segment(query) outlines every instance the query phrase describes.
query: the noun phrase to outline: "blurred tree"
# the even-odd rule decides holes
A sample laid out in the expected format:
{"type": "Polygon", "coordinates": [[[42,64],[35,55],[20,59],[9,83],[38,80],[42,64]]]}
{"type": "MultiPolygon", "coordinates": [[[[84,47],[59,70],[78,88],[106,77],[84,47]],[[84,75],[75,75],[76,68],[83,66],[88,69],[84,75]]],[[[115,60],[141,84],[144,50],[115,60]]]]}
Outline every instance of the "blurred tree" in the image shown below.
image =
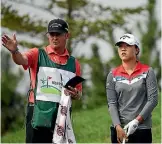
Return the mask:
{"type": "MultiPolygon", "coordinates": [[[[89,90],[90,95],[89,95],[87,103],[88,107],[89,108],[97,106],[103,104],[101,105],[106,104],[106,93],[105,89],[106,77],[105,69],[106,67],[102,62],[101,58],[99,54],[99,48],[96,44],[92,44],[92,50],[93,54],[91,58],[91,59],[87,60],[90,62],[88,62],[91,68],[91,79],[92,85],[90,89],[87,89],[88,92],[89,90]]],[[[107,68],[108,70],[108,67],[107,68]]]]}
{"type": "MultiPolygon", "coordinates": [[[[13,129],[15,129],[21,125],[24,125],[25,100],[24,99],[16,90],[18,83],[21,79],[23,75],[23,71],[18,70],[18,73],[14,74],[13,71],[17,70],[16,68],[14,69],[10,69],[14,67],[11,64],[11,57],[9,53],[7,55],[6,51],[2,50],[1,53],[3,64],[1,61],[2,75],[1,88],[2,90],[1,95],[2,93],[1,100],[1,107],[2,105],[1,113],[2,111],[1,117],[2,115],[1,122],[2,122],[1,129],[2,135],[7,131],[13,129]]],[[[20,16],[18,16],[18,12],[16,10],[12,9],[12,7],[2,3],[2,23],[2,27],[8,28],[8,29],[17,31],[17,33],[24,33],[24,32],[28,33],[32,36],[36,35],[37,33],[41,33],[43,28],[46,29],[42,26],[37,26],[36,22],[31,21],[28,15],[20,16]]],[[[22,46],[26,46],[30,47],[37,46],[37,45],[25,41],[21,41],[18,43],[22,46]]]]}
{"type": "Polygon", "coordinates": [[[2,93],[1,100],[1,130],[2,136],[7,130],[11,129],[15,129],[21,125],[23,126],[23,119],[24,111],[22,111],[24,108],[24,100],[20,94],[16,92],[16,88],[18,83],[21,79],[22,73],[20,70],[18,73],[19,75],[13,73],[11,69],[11,66],[10,55],[3,52],[2,58],[3,62],[1,65],[1,72],[2,76],[1,83],[1,95],[2,93]]]}
{"type": "MultiPolygon", "coordinates": [[[[148,21],[143,25],[147,25],[148,29],[141,34],[144,51],[142,51],[142,61],[146,63],[153,64],[157,71],[158,81],[160,80],[160,61],[158,56],[150,63],[149,56],[153,52],[158,55],[159,53],[155,46],[156,41],[161,37],[161,31],[157,27],[157,21],[154,15],[155,5],[156,0],[149,0],[147,5],[144,7],[118,9],[112,8],[108,6],[107,7],[100,4],[95,4],[89,1],[85,0],[50,0],[42,6],[37,4],[35,0],[31,1],[21,0],[14,0],[16,1],[8,0],[15,3],[20,4],[24,4],[37,9],[45,11],[52,14],[54,17],[58,17],[63,18],[67,20],[69,24],[71,35],[71,37],[68,43],[68,48],[71,54],[75,51],[75,48],[78,44],[80,42],[84,43],[88,38],[92,37],[96,37],[104,40],[108,42],[114,53],[114,57],[110,61],[106,62],[101,62],[101,55],[99,55],[99,48],[96,44],[92,45],[92,57],[87,59],[83,55],[79,59],[83,68],[87,64],[91,70],[91,80],[92,86],[87,85],[87,83],[84,83],[83,88],[83,96],[81,101],[75,101],[74,106],[79,109],[83,104],[91,106],[95,104],[99,106],[106,102],[105,86],[106,74],[109,72],[110,68],[114,67],[120,64],[120,60],[118,57],[117,50],[114,45],[116,40],[115,39],[115,28],[119,28],[127,32],[131,32],[132,34],[132,29],[128,29],[127,24],[129,24],[129,19],[126,19],[127,16],[141,15],[143,11],[149,13],[148,21]],[[57,13],[58,8],[61,12],[57,13]]],[[[47,21],[40,20],[36,20],[28,15],[19,15],[17,10],[13,9],[5,0],[2,4],[2,28],[7,28],[20,34],[25,33],[33,37],[39,37],[42,41],[41,45],[37,45],[33,42],[28,42],[25,40],[19,41],[19,45],[30,48],[33,47],[42,47],[47,45],[47,40],[45,36],[46,28],[44,25],[47,25],[47,21]]],[[[141,26],[140,28],[141,23],[137,21],[137,28],[142,33],[141,26]]],[[[2,89],[6,89],[7,85],[3,85],[2,89]]],[[[11,93],[7,94],[12,97],[11,93]]],[[[4,81],[8,81],[5,78],[4,81]]],[[[6,95],[2,95],[3,98],[6,95]]],[[[8,110],[6,107],[6,111],[8,110]]]]}
{"type": "Polygon", "coordinates": [[[160,90],[161,71],[160,56],[160,49],[157,45],[158,40],[160,40],[161,36],[161,31],[158,25],[157,16],[156,18],[155,10],[156,4],[156,0],[149,0],[147,5],[146,6],[148,13],[148,19],[146,23],[146,30],[143,30],[141,25],[138,22],[138,25],[139,29],[142,34],[141,41],[142,54],[141,55],[141,61],[147,64],[148,64],[153,67],[156,73],[156,76],[158,80],[159,90],[160,90]]]}

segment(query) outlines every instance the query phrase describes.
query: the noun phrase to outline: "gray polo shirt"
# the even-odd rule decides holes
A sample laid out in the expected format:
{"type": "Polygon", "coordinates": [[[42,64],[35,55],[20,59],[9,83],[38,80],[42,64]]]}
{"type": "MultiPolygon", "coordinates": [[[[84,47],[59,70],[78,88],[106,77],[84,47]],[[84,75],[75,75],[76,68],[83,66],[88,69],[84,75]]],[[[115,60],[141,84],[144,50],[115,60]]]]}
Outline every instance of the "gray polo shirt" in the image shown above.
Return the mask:
{"type": "Polygon", "coordinates": [[[158,88],[156,78],[154,72],[152,68],[139,62],[138,63],[134,72],[129,76],[125,71],[122,66],[122,65],[116,68],[109,73],[107,77],[106,88],[107,94],[108,106],[111,118],[114,126],[118,124],[124,126],[129,122],[134,119],[139,115],[143,117],[144,121],[140,124],[138,128],[141,129],[148,129],[152,127],[151,114],[151,113],[157,104],[158,102],[158,88]]]}

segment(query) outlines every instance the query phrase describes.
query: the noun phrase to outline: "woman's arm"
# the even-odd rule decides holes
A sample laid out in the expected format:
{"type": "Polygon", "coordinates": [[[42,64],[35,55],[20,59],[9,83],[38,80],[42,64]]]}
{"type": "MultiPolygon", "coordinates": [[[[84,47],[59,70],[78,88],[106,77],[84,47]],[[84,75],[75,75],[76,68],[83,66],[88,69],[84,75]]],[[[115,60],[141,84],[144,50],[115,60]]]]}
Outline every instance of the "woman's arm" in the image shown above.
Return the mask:
{"type": "Polygon", "coordinates": [[[151,113],[158,103],[158,89],[156,77],[152,68],[150,68],[148,74],[146,78],[146,82],[147,96],[147,102],[143,109],[140,113],[139,116],[140,116],[145,120],[151,113]]]}
{"type": "Polygon", "coordinates": [[[116,125],[120,125],[121,124],[119,118],[117,106],[117,100],[115,88],[115,82],[113,80],[112,72],[110,72],[107,77],[106,86],[107,98],[108,102],[108,106],[110,113],[112,121],[114,125],[114,128],[116,125]]]}

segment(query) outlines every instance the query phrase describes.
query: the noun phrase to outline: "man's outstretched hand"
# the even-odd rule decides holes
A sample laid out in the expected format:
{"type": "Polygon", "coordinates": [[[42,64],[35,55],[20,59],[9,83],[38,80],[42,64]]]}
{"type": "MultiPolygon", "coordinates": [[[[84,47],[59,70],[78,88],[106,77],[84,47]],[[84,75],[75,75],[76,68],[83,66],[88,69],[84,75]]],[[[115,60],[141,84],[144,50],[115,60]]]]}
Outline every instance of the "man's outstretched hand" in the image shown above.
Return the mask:
{"type": "Polygon", "coordinates": [[[12,38],[11,38],[5,34],[5,35],[2,36],[2,45],[8,49],[8,50],[12,52],[16,51],[17,47],[17,43],[16,36],[17,35],[13,34],[12,38]]]}

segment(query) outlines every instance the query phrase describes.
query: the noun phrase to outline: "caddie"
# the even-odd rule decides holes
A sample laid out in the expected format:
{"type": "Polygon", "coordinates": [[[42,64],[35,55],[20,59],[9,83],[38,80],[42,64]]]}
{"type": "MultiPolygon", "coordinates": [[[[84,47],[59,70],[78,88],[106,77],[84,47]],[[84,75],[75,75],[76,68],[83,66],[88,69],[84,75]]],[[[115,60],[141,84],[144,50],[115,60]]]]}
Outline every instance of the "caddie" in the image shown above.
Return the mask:
{"type": "MultiPolygon", "coordinates": [[[[33,48],[25,52],[21,53],[17,46],[18,44],[15,33],[11,39],[8,35],[2,35],[2,42],[3,46],[7,48],[10,52],[12,56],[13,61],[18,65],[22,65],[25,70],[29,69],[31,82],[30,85],[30,89],[28,93],[28,100],[26,120],[26,143],[52,143],[53,133],[56,119],[58,110],[62,86],[70,79],[76,75],[80,76],[81,72],[80,65],[77,59],[70,55],[67,49],[66,45],[68,40],[70,36],[68,23],[61,19],[54,19],[49,22],[47,30],[47,36],[49,43],[49,45],[43,48],[33,48]]],[[[79,99],[81,95],[82,91],[82,85],[78,84],[75,88],[69,87],[68,91],[72,99],[79,99]]]]}

